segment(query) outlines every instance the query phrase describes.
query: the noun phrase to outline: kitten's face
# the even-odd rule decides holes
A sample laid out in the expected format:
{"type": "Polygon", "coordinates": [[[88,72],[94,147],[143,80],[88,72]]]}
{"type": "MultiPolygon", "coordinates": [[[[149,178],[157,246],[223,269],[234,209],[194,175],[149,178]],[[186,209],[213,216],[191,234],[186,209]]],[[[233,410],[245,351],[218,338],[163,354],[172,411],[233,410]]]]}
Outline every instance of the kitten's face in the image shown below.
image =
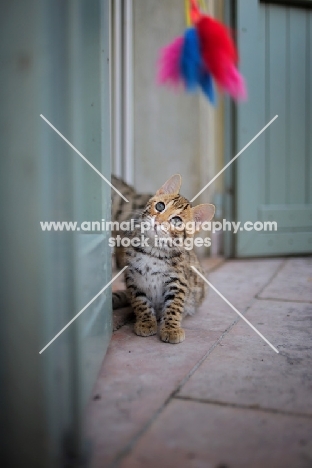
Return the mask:
{"type": "Polygon", "coordinates": [[[156,235],[160,238],[184,239],[194,236],[196,224],[197,225],[205,221],[209,221],[213,218],[215,210],[214,206],[210,204],[204,204],[192,208],[189,201],[179,194],[181,183],[181,175],[174,175],[158,190],[155,196],[150,199],[142,215],[142,221],[149,225],[145,230],[145,234],[154,239],[156,235]]]}
{"type": "Polygon", "coordinates": [[[175,195],[159,194],[150,199],[143,213],[142,219],[150,223],[150,229],[146,231],[147,235],[152,238],[156,235],[161,238],[171,237],[184,239],[192,234],[187,233],[185,227],[190,225],[188,223],[193,221],[190,203],[182,196],[178,194],[175,195]]]}

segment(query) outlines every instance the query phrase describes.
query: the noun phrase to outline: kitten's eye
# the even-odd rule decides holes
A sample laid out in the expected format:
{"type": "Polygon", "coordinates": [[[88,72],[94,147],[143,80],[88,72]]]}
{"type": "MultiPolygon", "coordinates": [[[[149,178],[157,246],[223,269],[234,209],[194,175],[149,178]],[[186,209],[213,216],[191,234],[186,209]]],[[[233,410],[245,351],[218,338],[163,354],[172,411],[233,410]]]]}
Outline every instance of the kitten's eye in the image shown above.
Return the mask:
{"type": "Polygon", "coordinates": [[[165,204],[163,202],[159,202],[155,205],[155,209],[159,212],[160,212],[164,211],[165,207],[165,204]]]}
{"type": "Polygon", "coordinates": [[[182,219],[180,217],[176,216],[172,218],[171,219],[171,223],[175,226],[181,226],[182,222],[182,219]]]}

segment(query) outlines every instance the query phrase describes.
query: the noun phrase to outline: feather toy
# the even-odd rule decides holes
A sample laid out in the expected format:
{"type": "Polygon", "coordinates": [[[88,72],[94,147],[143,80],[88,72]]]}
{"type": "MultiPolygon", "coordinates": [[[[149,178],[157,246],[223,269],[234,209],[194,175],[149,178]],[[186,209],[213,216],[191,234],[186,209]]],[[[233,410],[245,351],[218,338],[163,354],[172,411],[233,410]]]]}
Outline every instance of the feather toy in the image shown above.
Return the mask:
{"type": "Polygon", "coordinates": [[[171,85],[175,87],[182,83],[182,77],[180,71],[180,63],[182,50],[184,41],[183,37],[177,37],[168,45],[162,49],[161,48],[158,64],[158,70],[157,81],[159,85],[166,84],[171,85]]]}
{"type": "Polygon", "coordinates": [[[220,87],[234,98],[238,99],[247,97],[243,78],[235,67],[238,61],[238,55],[234,44],[225,26],[219,22],[203,14],[195,26],[198,32],[200,39],[203,60],[214,78],[220,87]]]}
{"type": "Polygon", "coordinates": [[[189,16],[193,25],[186,30],[184,36],[177,38],[170,44],[162,49],[158,66],[158,84],[170,84],[176,86],[182,83],[187,91],[192,92],[200,87],[211,103],[215,103],[215,94],[213,80],[215,80],[221,90],[228,93],[236,100],[246,99],[247,95],[244,79],[237,69],[238,55],[235,45],[226,26],[205,14],[202,14],[198,7],[196,0],[190,0],[191,4],[189,16]]]}
{"type": "Polygon", "coordinates": [[[224,76],[223,83],[223,87],[234,99],[239,100],[247,100],[247,93],[244,79],[233,64],[228,64],[227,71],[226,75],[224,76]]]}
{"type": "Polygon", "coordinates": [[[203,92],[212,104],[215,105],[216,103],[216,94],[214,88],[213,81],[210,73],[206,72],[205,72],[201,78],[200,81],[200,85],[203,92]]]}
{"type": "Polygon", "coordinates": [[[188,28],[185,33],[184,38],[182,50],[180,60],[180,70],[182,75],[185,82],[186,89],[189,91],[194,91],[198,86],[201,75],[203,71],[204,66],[200,52],[200,48],[199,39],[197,32],[195,28],[188,28]]]}
{"type": "Polygon", "coordinates": [[[186,30],[184,37],[184,43],[182,48],[180,64],[181,75],[182,75],[187,91],[196,91],[199,85],[212,103],[215,103],[215,96],[211,76],[206,67],[205,66],[203,59],[201,55],[199,37],[197,31],[194,27],[191,27],[186,30]]]}

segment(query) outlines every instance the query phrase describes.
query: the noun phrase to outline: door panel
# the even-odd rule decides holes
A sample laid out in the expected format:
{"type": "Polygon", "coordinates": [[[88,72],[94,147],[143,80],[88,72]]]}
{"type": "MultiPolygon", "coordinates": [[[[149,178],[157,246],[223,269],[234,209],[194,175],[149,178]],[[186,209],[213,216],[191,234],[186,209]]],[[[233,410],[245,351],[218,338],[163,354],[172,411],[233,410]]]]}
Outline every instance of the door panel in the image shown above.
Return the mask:
{"type": "Polygon", "coordinates": [[[261,33],[264,38],[265,59],[264,66],[265,73],[264,94],[263,98],[266,105],[265,119],[264,124],[270,120],[274,115],[278,114],[279,118],[268,131],[263,135],[263,139],[268,140],[265,155],[266,159],[263,161],[266,175],[266,193],[265,195],[266,203],[286,203],[287,181],[287,138],[289,123],[289,98],[287,95],[287,89],[289,81],[288,68],[288,55],[286,50],[288,21],[286,9],[274,7],[267,7],[261,6],[259,14],[263,12],[265,19],[261,33]]]}
{"type": "Polygon", "coordinates": [[[236,256],[244,256],[307,253],[312,252],[312,236],[311,231],[312,209],[311,188],[312,184],[311,163],[311,111],[312,107],[310,86],[312,54],[311,39],[312,10],[260,3],[256,0],[238,0],[237,5],[237,29],[242,71],[247,81],[249,93],[248,103],[237,105],[236,138],[238,151],[277,114],[278,118],[238,159],[236,169],[236,215],[238,221],[277,221],[278,232],[239,232],[236,237],[235,252],[236,256]]]}
{"type": "Polygon", "coordinates": [[[1,87],[0,144],[1,154],[0,163],[1,219],[2,223],[0,249],[1,285],[0,394],[2,438],[5,461],[1,466],[22,466],[35,468],[67,466],[83,466],[86,443],[83,433],[83,412],[95,381],[111,335],[111,300],[109,288],[40,355],[39,351],[111,280],[111,257],[107,239],[108,233],[42,232],[39,221],[99,221],[103,218],[110,219],[110,188],[40,117],[41,113],[109,179],[110,175],[109,75],[109,3],[105,0],[27,0],[16,0],[0,4],[0,77],[1,87]]]}

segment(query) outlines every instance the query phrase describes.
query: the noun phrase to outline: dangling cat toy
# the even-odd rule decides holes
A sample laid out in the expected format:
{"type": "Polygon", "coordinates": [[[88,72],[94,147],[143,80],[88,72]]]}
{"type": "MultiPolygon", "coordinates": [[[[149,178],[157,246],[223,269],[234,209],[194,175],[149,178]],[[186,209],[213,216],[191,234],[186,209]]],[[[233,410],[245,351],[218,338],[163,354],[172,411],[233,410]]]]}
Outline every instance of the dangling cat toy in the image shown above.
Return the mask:
{"type": "Polygon", "coordinates": [[[191,0],[190,16],[193,26],[186,30],[183,37],[179,37],[161,50],[158,65],[158,83],[176,86],[183,84],[186,90],[191,92],[201,88],[204,93],[211,103],[215,104],[215,93],[213,81],[215,81],[221,90],[229,94],[236,100],[246,99],[247,94],[244,80],[237,69],[238,54],[234,43],[227,27],[218,21],[203,13],[199,9],[196,0],[191,0]]]}

